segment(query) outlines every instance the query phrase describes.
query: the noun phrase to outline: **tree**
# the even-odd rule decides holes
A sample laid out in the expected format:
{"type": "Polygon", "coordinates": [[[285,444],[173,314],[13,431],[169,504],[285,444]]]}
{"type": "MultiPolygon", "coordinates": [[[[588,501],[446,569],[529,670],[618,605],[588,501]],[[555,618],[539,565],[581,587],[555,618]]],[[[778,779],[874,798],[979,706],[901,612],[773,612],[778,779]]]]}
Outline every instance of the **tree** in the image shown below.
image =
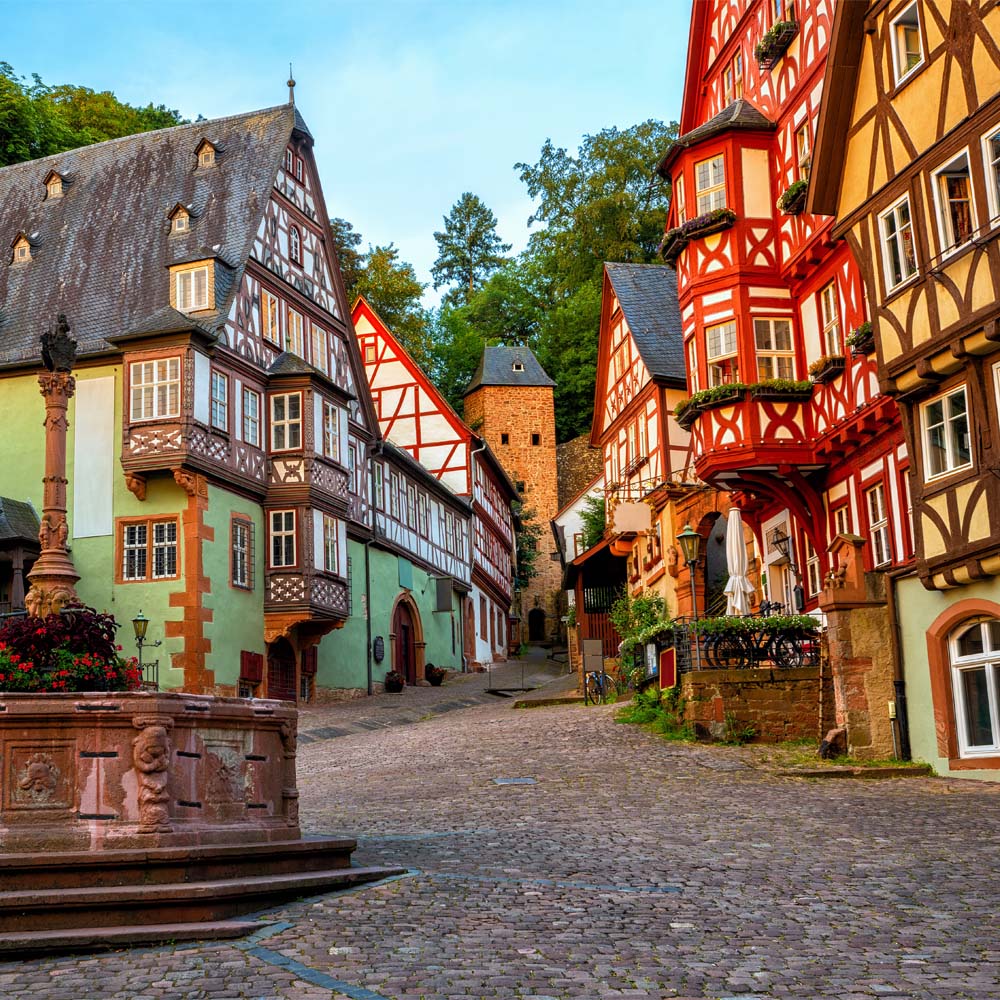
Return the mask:
{"type": "Polygon", "coordinates": [[[436,386],[453,408],[462,413],[463,396],[488,342],[468,320],[466,309],[445,304],[432,315],[430,342],[430,359],[427,371],[436,386]]]}
{"type": "Polygon", "coordinates": [[[458,284],[446,297],[450,304],[467,303],[475,291],[477,285],[504,264],[506,259],[503,255],[510,251],[511,246],[502,242],[496,232],[497,221],[492,211],[474,194],[466,191],[452,208],[448,216],[444,216],[444,231],[433,233],[438,246],[438,257],[431,269],[436,289],[444,285],[458,284]]]}
{"type": "Polygon", "coordinates": [[[537,574],[536,563],[539,555],[538,544],[541,537],[541,528],[536,522],[536,511],[532,509],[525,509],[521,503],[515,501],[512,508],[519,521],[520,526],[516,530],[516,555],[517,563],[514,581],[515,589],[523,591],[537,574]]]}
{"type": "Polygon", "coordinates": [[[332,218],[329,223],[335,240],[338,260],[345,287],[349,306],[353,304],[356,294],[356,288],[363,272],[365,255],[358,250],[362,242],[362,235],[355,230],[349,221],[339,218],[332,218]]]}
{"type": "Polygon", "coordinates": [[[593,494],[587,496],[584,501],[584,506],[580,513],[580,517],[582,525],[582,543],[584,551],[588,550],[601,541],[604,535],[606,523],[606,502],[603,496],[593,494]]]}
{"type": "Polygon", "coordinates": [[[118,101],[110,91],[96,92],[88,88],[72,85],[47,86],[38,75],[33,75],[30,83],[19,77],[8,63],[0,61],[0,166],[37,158],[105,140],[185,123],[179,113],[162,105],[137,107],[118,101]]]}
{"type": "Polygon", "coordinates": [[[427,312],[420,304],[425,285],[418,281],[412,264],[399,260],[399,251],[393,244],[371,248],[364,258],[363,270],[355,284],[354,293],[363,296],[422,368],[430,361],[429,320],[427,312]]]}

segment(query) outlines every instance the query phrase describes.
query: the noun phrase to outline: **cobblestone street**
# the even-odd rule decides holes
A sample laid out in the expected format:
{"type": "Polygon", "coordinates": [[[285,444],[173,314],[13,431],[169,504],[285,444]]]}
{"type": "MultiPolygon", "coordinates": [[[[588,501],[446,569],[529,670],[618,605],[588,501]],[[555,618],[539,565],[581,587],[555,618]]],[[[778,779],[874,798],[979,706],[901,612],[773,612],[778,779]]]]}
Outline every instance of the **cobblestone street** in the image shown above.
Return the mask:
{"type": "MultiPolygon", "coordinates": [[[[515,998],[791,998],[983,1000],[1000,997],[1000,950],[996,930],[996,891],[1000,857],[1000,786],[922,778],[875,781],[784,779],[753,767],[739,749],[672,744],[613,720],[615,708],[572,706],[513,710],[508,700],[427,713],[424,720],[304,742],[298,754],[304,825],[308,833],[350,832],[360,840],[355,862],[404,864],[410,875],[353,892],[296,902],[269,913],[260,933],[245,941],[146,949],[95,956],[50,958],[0,966],[0,996],[46,1000],[285,998],[376,1000],[515,998]],[[534,783],[497,784],[504,778],[532,778],[534,783]]],[[[337,705],[303,719],[302,732],[339,725],[337,705]]],[[[463,680],[440,698],[460,701],[473,690],[463,680]]],[[[350,706],[343,717],[357,720],[359,707],[350,706]]]]}

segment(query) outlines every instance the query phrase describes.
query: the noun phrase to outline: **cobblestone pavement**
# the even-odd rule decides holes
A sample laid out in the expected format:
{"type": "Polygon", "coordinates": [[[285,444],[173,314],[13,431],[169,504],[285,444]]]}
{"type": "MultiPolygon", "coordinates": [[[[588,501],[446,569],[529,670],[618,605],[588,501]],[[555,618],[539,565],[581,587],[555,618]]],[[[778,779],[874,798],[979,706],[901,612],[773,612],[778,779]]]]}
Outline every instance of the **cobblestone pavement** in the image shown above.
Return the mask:
{"type": "Polygon", "coordinates": [[[980,1000],[1000,1000],[1000,950],[996,913],[1000,844],[1000,786],[950,780],[825,781],[782,778],[753,769],[733,750],[672,744],[613,721],[614,707],[575,706],[512,711],[508,701],[458,709],[417,723],[310,743],[299,750],[303,818],[310,833],[352,832],[360,838],[357,862],[407,864],[411,875],[361,890],[300,901],[267,913],[272,923],[250,940],[0,965],[0,996],[46,1000],[210,999],[397,1000],[687,998],[980,1000]],[[535,784],[496,784],[498,778],[534,778],[535,784]]]}

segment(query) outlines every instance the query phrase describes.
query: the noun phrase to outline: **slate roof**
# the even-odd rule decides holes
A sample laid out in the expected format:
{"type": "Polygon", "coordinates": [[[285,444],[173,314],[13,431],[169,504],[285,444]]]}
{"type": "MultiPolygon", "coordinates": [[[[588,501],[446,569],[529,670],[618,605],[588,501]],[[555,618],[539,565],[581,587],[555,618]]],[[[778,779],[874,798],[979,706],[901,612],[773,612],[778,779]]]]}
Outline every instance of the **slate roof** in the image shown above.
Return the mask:
{"type": "Polygon", "coordinates": [[[38,541],[40,525],[39,517],[30,503],[20,501],[5,497],[0,497],[0,543],[9,540],[15,540],[38,541]]]}
{"type": "Polygon", "coordinates": [[[556,384],[544,370],[531,350],[526,347],[490,346],[486,347],[470,383],[463,395],[467,395],[481,386],[555,386],[556,384]],[[515,371],[512,366],[518,362],[523,365],[523,371],[515,371]]]}
{"type": "Polygon", "coordinates": [[[750,102],[742,98],[734,101],[710,120],[698,126],[676,140],[658,166],[657,171],[661,176],[665,174],[681,151],[722,133],[735,130],[754,131],[774,131],[777,125],[769,119],[750,102]]]}
{"type": "Polygon", "coordinates": [[[653,378],[678,382],[681,386],[686,385],[686,378],[681,317],[677,295],[677,276],[674,270],[664,265],[615,263],[605,263],[605,269],[643,362],[653,378]]]}
{"type": "Polygon", "coordinates": [[[227,313],[293,128],[305,128],[296,109],[286,105],[112,140],[0,169],[0,307],[0,366],[39,360],[39,335],[54,324],[59,312],[65,313],[82,355],[109,350],[108,339],[140,332],[200,327],[213,332],[227,313]],[[172,263],[214,256],[229,266],[217,268],[216,311],[192,319],[169,308],[167,267],[172,263]],[[179,203],[191,207],[193,224],[188,234],[170,234],[167,214],[179,203]],[[32,242],[32,261],[12,266],[9,247],[21,229],[32,242]],[[43,179],[52,169],[69,179],[62,198],[46,200],[43,179]],[[205,138],[218,149],[216,166],[196,170],[195,150],[205,138]]]}

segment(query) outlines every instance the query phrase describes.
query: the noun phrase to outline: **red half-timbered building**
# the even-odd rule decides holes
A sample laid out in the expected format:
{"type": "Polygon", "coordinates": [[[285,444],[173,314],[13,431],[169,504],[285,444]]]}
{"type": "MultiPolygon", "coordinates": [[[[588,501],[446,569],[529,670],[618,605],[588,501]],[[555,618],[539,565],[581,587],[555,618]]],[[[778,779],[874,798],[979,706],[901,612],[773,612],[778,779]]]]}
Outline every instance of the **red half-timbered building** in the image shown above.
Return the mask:
{"type": "Polygon", "coordinates": [[[472,504],[472,591],[463,610],[464,648],[472,666],[505,659],[509,647],[513,568],[514,528],[511,504],[518,497],[515,488],[488,446],[462,420],[363,297],[354,302],[353,323],[381,433],[390,442],[409,453],[445,485],[472,504]]]}
{"type": "MultiPolygon", "coordinates": [[[[832,235],[833,219],[803,212],[832,19],[833,0],[792,3],[781,0],[706,0],[693,6],[680,138],[661,161],[658,172],[672,183],[673,194],[662,251],[677,271],[689,396],[678,409],[679,422],[691,428],[695,469],[701,479],[730,492],[757,534],[769,598],[790,610],[829,611],[883,607],[884,587],[876,576],[913,558],[905,474],[909,462],[895,404],[880,393],[861,276],[846,244],[832,235]],[[837,586],[854,570],[867,581],[847,607],[837,586]]],[[[851,652],[848,640],[836,678],[838,719],[862,714],[892,698],[890,663],[851,652]]],[[[888,726],[873,726],[877,733],[856,726],[855,749],[887,748],[888,726]]]]}

